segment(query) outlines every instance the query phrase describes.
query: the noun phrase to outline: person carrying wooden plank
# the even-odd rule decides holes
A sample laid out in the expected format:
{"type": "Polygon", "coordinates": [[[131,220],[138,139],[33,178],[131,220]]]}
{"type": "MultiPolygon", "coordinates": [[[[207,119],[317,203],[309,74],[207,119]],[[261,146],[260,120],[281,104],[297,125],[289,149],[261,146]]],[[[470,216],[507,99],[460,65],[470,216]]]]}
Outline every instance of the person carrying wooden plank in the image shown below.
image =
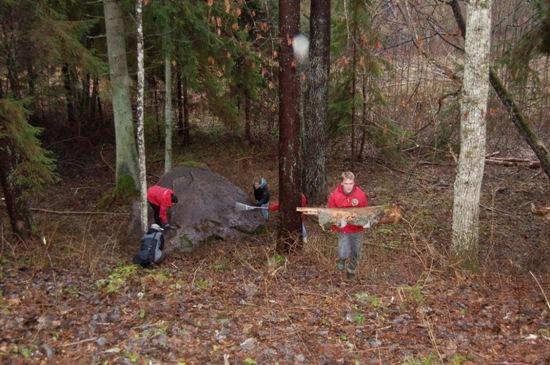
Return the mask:
{"type": "MultiPolygon", "coordinates": [[[[339,259],[337,263],[337,269],[341,271],[347,268],[347,276],[349,280],[355,277],[357,267],[360,261],[362,251],[364,226],[349,224],[343,219],[337,224],[332,225],[332,230],[338,233],[338,251],[339,259]]],[[[329,196],[327,206],[329,208],[358,208],[368,206],[368,199],[367,195],[356,183],[354,174],[350,171],[342,172],[342,180],[329,196]]]]}

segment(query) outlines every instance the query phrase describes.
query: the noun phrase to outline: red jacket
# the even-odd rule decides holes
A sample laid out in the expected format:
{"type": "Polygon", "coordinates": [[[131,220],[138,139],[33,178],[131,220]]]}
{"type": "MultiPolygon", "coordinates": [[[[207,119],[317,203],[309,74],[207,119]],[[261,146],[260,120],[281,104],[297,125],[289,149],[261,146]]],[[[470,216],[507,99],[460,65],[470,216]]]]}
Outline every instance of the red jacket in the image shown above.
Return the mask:
{"type": "MultiPolygon", "coordinates": [[[[280,209],[280,203],[276,201],[271,203],[268,206],[269,211],[279,211],[280,209]]],[[[301,195],[301,206],[303,207],[307,206],[307,199],[303,193],[301,195]]]]}
{"type": "MultiPolygon", "coordinates": [[[[343,192],[343,188],[340,183],[337,188],[330,194],[327,206],[329,208],[337,208],[364,207],[368,206],[368,197],[358,185],[355,185],[350,194],[346,194],[343,192]]],[[[343,233],[353,233],[365,230],[362,226],[348,224],[342,228],[335,225],[331,226],[333,231],[343,233]]]]}
{"type": "Polygon", "coordinates": [[[148,202],[159,207],[160,211],[159,215],[163,224],[168,224],[167,209],[172,207],[172,195],[174,194],[173,190],[156,185],[149,187],[147,194],[147,198],[148,202]]]}

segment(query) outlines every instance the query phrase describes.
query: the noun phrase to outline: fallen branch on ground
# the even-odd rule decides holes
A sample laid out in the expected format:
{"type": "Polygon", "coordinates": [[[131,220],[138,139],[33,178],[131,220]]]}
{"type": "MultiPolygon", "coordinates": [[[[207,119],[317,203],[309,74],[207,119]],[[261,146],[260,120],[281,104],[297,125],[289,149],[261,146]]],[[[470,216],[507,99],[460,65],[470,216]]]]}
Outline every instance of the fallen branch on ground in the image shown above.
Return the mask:
{"type": "Polygon", "coordinates": [[[491,157],[486,159],[486,163],[499,165],[506,166],[525,166],[531,168],[540,168],[540,161],[534,160],[515,158],[507,158],[491,157]]]}
{"type": "Polygon", "coordinates": [[[129,215],[129,213],[125,212],[105,212],[83,211],[58,211],[40,208],[30,208],[31,211],[36,211],[36,212],[52,214],[65,215],[129,215]]]}

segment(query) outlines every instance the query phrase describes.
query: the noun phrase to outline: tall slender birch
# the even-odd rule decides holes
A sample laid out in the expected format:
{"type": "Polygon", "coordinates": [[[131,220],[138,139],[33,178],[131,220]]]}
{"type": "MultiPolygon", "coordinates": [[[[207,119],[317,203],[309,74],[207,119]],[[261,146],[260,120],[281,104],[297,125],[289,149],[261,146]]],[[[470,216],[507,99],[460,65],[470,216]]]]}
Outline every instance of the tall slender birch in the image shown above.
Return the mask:
{"type": "MultiPolygon", "coordinates": [[[[172,133],[173,129],[172,124],[172,83],[171,60],[171,55],[169,35],[169,30],[168,26],[164,26],[163,43],[164,58],[165,74],[165,103],[164,107],[165,125],[165,163],[164,168],[166,173],[170,171],[172,167],[172,133]]],[[[168,18],[164,21],[168,22],[168,18]]]]}
{"type": "Polygon", "coordinates": [[[124,24],[121,7],[118,0],[103,0],[104,9],[110,77],[116,142],[116,178],[117,188],[126,188],[131,187],[137,190],[139,186],[138,162],[135,133],[130,98],[130,79],[128,74],[125,39],[124,24]]]}
{"type": "Polygon", "coordinates": [[[144,46],[142,13],[143,7],[143,0],[136,0],[136,16],[137,38],[137,100],[136,104],[137,124],[137,139],[139,166],[140,198],[140,207],[141,227],[144,233],[147,229],[147,202],[146,193],[147,189],[146,174],[146,158],[145,151],[144,128],[144,46]]]}
{"type": "Polygon", "coordinates": [[[486,118],[489,84],[491,12],[492,0],[468,0],[467,5],[468,17],[466,27],[464,72],[461,102],[461,147],[457,173],[454,185],[453,224],[452,225],[452,251],[459,258],[463,259],[466,265],[476,266],[477,261],[479,234],[479,205],[485,159],[486,127],[486,118]]]}

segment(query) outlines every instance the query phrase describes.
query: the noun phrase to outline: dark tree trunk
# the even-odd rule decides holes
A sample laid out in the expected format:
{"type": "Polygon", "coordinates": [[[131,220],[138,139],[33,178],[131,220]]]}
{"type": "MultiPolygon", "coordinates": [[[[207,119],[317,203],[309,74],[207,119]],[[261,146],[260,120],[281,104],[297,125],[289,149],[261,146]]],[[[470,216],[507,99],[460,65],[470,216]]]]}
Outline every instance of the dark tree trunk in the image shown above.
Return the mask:
{"type": "Polygon", "coordinates": [[[366,78],[364,75],[362,78],[362,119],[361,123],[362,129],[361,141],[360,148],[358,154],[358,160],[361,161],[362,159],[365,143],[366,139],[367,123],[367,98],[366,89],[367,91],[366,82],[366,78]]]}
{"type": "Polygon", "coordinates": [[[245,140],[250,144],[252,144],[251,125],[250,115],[251,103],[250,97],[248,91],[245,91],[244,96],[244,105],[245,127],[245,140]]]}
{"type": "MultiPolygon", "coordinates": [[[[516,127],[521,135],[532,149],[541,163],[541,168],[550,180],[550,154],[548,149],[542,140],[537,136],[531,123],[523,115],[509,92],[499,78],[493,68],[490,68],[489,75],[490,82],[503,105],[510,115],[513,123],[516,127]]],[[[452,0],[450,3],[455,19],[463,37],[465,36],[465,23],[458,0],[452,0]]]]}
{"type": "Polygon", "coordinates": [[[179,64],[176,68],[176,80],[177,84],[176,88],[177,108],[178,111],[177,116],[177,127],[179,138],[183,138],[184,133],[183,118],[183,105],[182,84],[182,80],[181,67],[179,64]]]}
{"type": "Polygon", "coordinates": [[[92,121],[91,116],[92,92],[91,93],[92,83],[92,77],[88,72],[85,77],[82,81],[83,87],[82,92],[80,95],[80,109],[79,113],[80,117],[84,122],[83,129],[85,130],[89,129],[86,122],[92,121]]]}
{"type": "Polygon", "coordinates": [[[15,59],[10,51],[7,58],[7,67],[8,79],[11,90],[15,99],[20,99],[22,97],[18,78],[18,74],[17,65],[15,59]]]}
{"type": "Polygon", "coordinates": [[[352,74],[351,97],[352,102],[351,109],[351,159],[350,164],[351,170],[355,170],[356,150],[356,137],[355,139],[356,130],[355,115],[356,109],[355,105],[356,85],[356,80],[357,50],[357,30],[358,22],[357,17],[359,0],[355,2],[353,17],[352,42],[352,74]]]}
{"type": "Polygon", "coordinates": [[[153,82],[154,88],[153,87],[154,97],[154,102],[155,120],[155,124],[157,128],[157,142],[160,148],[161,145],[162,147],[162,138],[160,126],[160,121],[159,102],[157,86],[156,78],[153,78],[153,82]]]}
{"type": "MultiPolygon", "coordinates": [[[[96,98],[97,102],[97,110],[99,117],[99,122],[102,127],[105,123],[105,122],[102,105],[100,96],[98,94],[96,98]]],[[[97,79],[96,80],[97,82],[97,79]]]]}
{"type": "Polygon", "coordinates": [[[94,76],[91,88],[90,104],[89,108],[90,120],[92,124],[98,127],[102,124],[96,124],[96,113],[98,94],[98,78],[94,76]]]}
{"type": "Polygon", "coordinates": [[[292,45],[292,38],[299,32],[300,0],[279,0],[279,33],[280,41],[279,64],[279,180],[280,220],[277,249],[281,252],[288,252],[296,248],[295,244],[302,245],[294,240],[300,231],[301,225],[301,216],[296,210],[301,204],[300,134],[299,107],[299,83],[297,77],[297,64],[293,56],[292,45]]]}
{"type": "Polygon", "coordinates": [[[183,138],[183,142],[184,146],[188,146],[190,143],[190,129],[189,116],[189,112],[188,93],[186,80],[184,78],[183,83],[183,138]]]}
{"type": "Polygon", "coordinates": [[[68,64],[64,64],[62,68],[65,92],[67,112],[67,118],[68,124],[77,130],[76,123],[75,108],[74,101],[74,97],[72,85],[72,79],[68,64]]]}
{"type": "Polygon", "coordinates": [[[303,178],[302,182],[303,190],[310,204],[315,205],[325,204],[328,195],[326,171],[326,155],[327,133],[326,128],[328,104],[328,82],[330,70],[330,0],[311,0],[310,33],[311,37],[310,58],[310,68],[307,75],[308,83],[305,100],[303,147],[304,158],[303,163],[303,178]]]}
{"type": "MultiPolygon", "coordinates": [[[[13,232],[18,236],[24,240],[30,238],[32,234],[32,220],[27,201],[22,195],[22,191],[14,182],[13,174],[17,165],[17,153],[12,144],[7,138],[0,138],[0,183],[2,187],[6,206],[13,232]]],[[[0,118],[0,127],[8,122],[0,118]]]]}
{"type": "Polygon", "coordinates": [[[37,77],[36,72],[35,72],[31,62],[29,62],[27,66],[27,79],[29,90],[29,94],[34,97],[35,95],[36,81],[37,77]]]}

